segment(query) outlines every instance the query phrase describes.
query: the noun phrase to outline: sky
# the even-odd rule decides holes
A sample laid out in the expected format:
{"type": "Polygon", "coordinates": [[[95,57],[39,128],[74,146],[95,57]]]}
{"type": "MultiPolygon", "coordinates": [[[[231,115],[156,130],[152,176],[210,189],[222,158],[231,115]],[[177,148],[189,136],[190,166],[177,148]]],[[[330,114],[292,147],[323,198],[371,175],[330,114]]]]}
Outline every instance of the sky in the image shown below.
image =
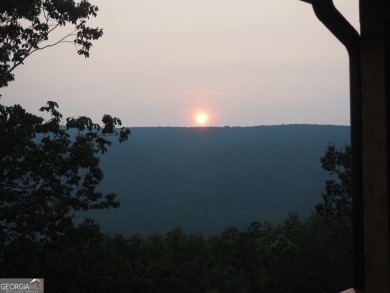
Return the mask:
{"type": "MultiPolygon", "coordinates": [[[[34,53],[15,72],[15,81],[0,90],[2,97],[0,102],[7,106],[19,104],[34,114],[49,100],[57,102],[64,117],[89,116],[98,123],[104,114],[109,114],[120,118],[125,126],[133,127],[152,126],[169,126],[192,127],[201,124],[194,117],[201,112],[207,115],[204,126],[245,126],[295,124],[321,124],[350,125],[348,58],[346,50],[315,16],[311,5],[297,0],[119,0],[112,1],[91,0],[100,10],[96,19],[91,20],[92,25],[104,28],[104,36],[93,44],[90,58],[79,57],[73,45],[63,44],[34,53]]],[[[357,30],[359,26],[357,0],[334,0],[335,5],[357,30]]]]}

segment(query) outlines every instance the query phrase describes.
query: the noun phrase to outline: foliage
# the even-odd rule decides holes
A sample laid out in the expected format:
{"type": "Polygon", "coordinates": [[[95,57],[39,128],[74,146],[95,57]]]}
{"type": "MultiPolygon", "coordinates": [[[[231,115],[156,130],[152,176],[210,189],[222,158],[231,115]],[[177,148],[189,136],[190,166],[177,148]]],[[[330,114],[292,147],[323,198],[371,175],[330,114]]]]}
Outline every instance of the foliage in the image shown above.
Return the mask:
{"type": "Polygon", "coordinates": [[[89,52],[92,46],[92,41],[100,38],[103,34],[103,30],[99,28],[92,28],[88,26],[87,22],[89,18],[96,17],[98,11],[98,7],[90,4],[88,0],[75,1],[71,0],[1,0],[0,6],[0,87],[7,86],[10,81],[14,80],[13,72],[15,68],[24,63],[25,59],[35,52],[62,43],[72,43],[77,49],[77,53],[89,58],[89,52]],[[65,33],[60,35],[55,33],[67,25],[73,26],[65,33]],[[54,34],[56,39],[52,40],[54,34]]]}
{"type": "Polygon", "coordinates": [[[345,249],[350,240],[347,231],[350,227],[349,223],[342,225],[332,219],[314,214],[303,221],[296,214],[290,214],[283,224],[274,227],[268,224],[254,222],[246,229],[241,230],[231,227],[214,236],[206,238],[200,234],[188,234],[178,227],[165,234],[155,234],[148,236],[134,235],[127,238],[120,235],[110,236],[101,234],[95,222],[89,221],[53,241],[46,243],[40,243],[29,240],[14,243],[6,247],[4,258],[0,260],[1,268],[0,277],[10,273],[16,276],[20,274],[45,276],[45,288],[51,292],[99,292],[117,292],[124,288],[129,292],[140,292],[161,293],[165,292],[222,293],[250,293],[264,292],[268,293],[291,292],[309,293],[314,292],[338,292],[348,288],[351,283],[351,250],[345,249]]]}
{"type": "Polygon", "coordinates": [[[103,173],[99,166],[100,154],[104,154],[111,143],[106,135],[117,135],[120,142],[127,140],[130,130],[123,127],[118,131],[114,127],[122,124],[119,119],[106,115],[102,118],[103,125],[96,124],[89,117],[67,118],[65,127],[61,126],[62,114],[57,110],[58,106],[55,102],[49,102],[39,110],[48,113],[52,116],[47,122],[42,118],[26,112],[21,106],[17,105],[10,107],[0,105],[0,230],[1,242],[8,242],[17,238],[24,238],[34,240],[48,240],[53,239],[73,228],[72,217],[76,211],[94,209],[100,209],[120,206],[113,193],[103,194],[96,191],[96,187],[103,177],[103,173]]]}
{"type": "Polygon", "coordinates": [[[337,177],[337,181],[333,179],[326,181],[326,193],[322,195],[323,199],[323,203],[321,203],[316,206],[316,210],[320,215],[343,216],[351,217],[352,213],[352,195],[351,158],[351,150],[350,146],[346,146],[342,149],[337,150],[334,145],[329,145],[325,154],[321,159],[322,168],[328,172],[328,173],[337,177]]]}

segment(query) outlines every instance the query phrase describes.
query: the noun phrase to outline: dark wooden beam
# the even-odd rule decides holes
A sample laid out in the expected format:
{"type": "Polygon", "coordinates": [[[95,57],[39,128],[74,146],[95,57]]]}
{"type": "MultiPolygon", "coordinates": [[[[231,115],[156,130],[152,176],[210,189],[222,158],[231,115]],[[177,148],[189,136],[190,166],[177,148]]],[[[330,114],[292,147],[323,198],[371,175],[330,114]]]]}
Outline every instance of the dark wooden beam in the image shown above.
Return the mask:
{"type": "Polygon", "coordinates": [[[390,97],[389,89],[390,55],[390,0],[360,0],[361,44],[361,82],[362,104],[362,138],[363,182],[364,232],[364,266],[365,286],[364,293],[375,293],[390,292],[390,225],[389,221],[390,201],[390,97]]]}
{"type": "Polygon", "coordinates": [[[352,176],[353,234],[353,284],[354,288],[361,290],[364,288],[364,251],[363,208],[362,181],[362,137],[361,114],[360,53],[360,37],[358,33],[352,26],[335,7],[332,0],[310,0],[317,17],[329,30],[346,48],[349,56],[350,86],[350,106],[351,128],[352,166],[352,176]]]}
{"type": "Polygon", "coordinates": [[[317,16],[324,24],[346,47],[349,53],[350,60],[351,100],[351,128],[353,191],[354,241],[354,288],[346,292],[354,292],[377,293],[390,292],[390,0],[360,0],[360,12],[361,34],[358,38],[351,28],[334,6],[332,0],[300,0],[312,5],[317,16]]]}

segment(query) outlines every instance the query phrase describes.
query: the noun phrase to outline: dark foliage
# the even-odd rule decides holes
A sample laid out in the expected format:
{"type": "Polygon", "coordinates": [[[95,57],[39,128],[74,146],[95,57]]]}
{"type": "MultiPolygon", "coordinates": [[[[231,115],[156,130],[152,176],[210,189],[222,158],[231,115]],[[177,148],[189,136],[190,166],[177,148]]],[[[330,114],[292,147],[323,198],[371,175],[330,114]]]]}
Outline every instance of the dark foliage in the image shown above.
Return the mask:
{"type": "Polygon", "coordinates": [[[127,238],[120,236],[105,236],[99,232],[99,227],[92,221],[88,221],[71,232],[48,243],[40,243],[29,240],[6,246],[4,257],[0,260],[1,270],[0,275],[26,276],[37,275],[45,277],[45,285],[48,292],[118,292],[124,289],[128,292],[153,293],[177,292],[212,293],[250,293],[265,292],[269,293],[294,292],[310,293],[315,292],[338,292],[350,286],[351,251],[343,248],[350,240],[347,232],[351,223],[340,224],[329,218],[320,216],[314,214],[303,221],[294,214],[287,217],[285,223],[275,227],[257,222],[252,223],[247,229],[241,230],[231,227],[212,237],[206,238],[200,234],[188,234],[177,228],[165,234],[156,234],[149,236],[134,235],[127,238]]]}
{"type": "Polygon", "coordinates": [[[92,41],[100,38],[103,34],[103,30],[99,28],[90,28],[87,23],[88,19],[97,15],[98,7],[90,4],[88,0],[82,0],[77,2],[73,0],[2,0],[0,3],[0,87],[7,86],[10,81],[14,80],[13,70],[20,65],[24,63],[25,59],[34,52],[66,42],[73,44],[77,49],[77,53],[89,58],[89,52],[92,46],[92,41]],[[53,33],[59,31],[67,25],[68,30],[56,39],[52,40],[53,33]]]}
{"type": "Polygon", "coordinates": [[[326,181],[326,193],[322,195],[323,203],[321,203],[316,206],[316,210],[320,215],[324,215],[346,217],[344,216],[351,217],[352,213],[352,197],[351,190],[352,186],[351,175],[351,150],[350,146],[345,146],[344,149],[336,149],[335,145],[330,145],[325,154],[321,159],[321,163],[324,170],[325,170],[331,175],[336,176],[337,180],[334,179],[326,181]]]}
{"type": "Polygon", "coordinates": [[[9,107],[0,105],[0,242],[4,243],[21,238],[40,241],[53,239],[73,228],[73,216],[76,211],[94,209],[101,209],[120,206],[115,199],[115,194],[111,193],[104,195],[95,189],[103,177],[103,173],[99,166],[100,158],[99,154],[106,152],[111,143],[105,136],[110,135],[118,135],[120,141],[126,140],[131,131],[127,128],[115,129],[115,125],[121,125],[121,121],[106,114],[103,118],[103,127],[86,117],[72,118],[66,119],[66,125],[61,127],[62,115],[57,111],[58,105],[54,102],[50,102],[39,110],[50,113],[51,117],[47,122],[42,118],[26,112],[20,105],[9,107]],[[69,132],[75,133],[71,138],[69,132]]]}

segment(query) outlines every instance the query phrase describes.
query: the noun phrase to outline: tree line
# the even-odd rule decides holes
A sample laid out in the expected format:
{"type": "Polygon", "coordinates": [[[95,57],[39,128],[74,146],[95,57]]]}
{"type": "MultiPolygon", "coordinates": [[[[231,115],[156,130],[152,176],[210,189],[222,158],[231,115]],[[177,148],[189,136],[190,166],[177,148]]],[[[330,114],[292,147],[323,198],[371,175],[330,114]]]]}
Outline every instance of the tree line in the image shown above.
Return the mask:
{"type": "Polygon", "coordinates": [[[165,234],[157,234],[146,236],[136,234],[129,237],[104,235],[93,220],[88,220],[61,236],[46,242],[27,239],[19,239],[2,247],[1,265],[1,277],[16,276],[20,277],[41,276],[45,277],[45,286],[48,292],[117,292],[121,290],[128,292],[246,292],[338,292],[349,287],[351,283],[352,255],[351,246],[351,224],[349,220],[313,214],[304,220],[294,214],[290,214],[282,224],[275,226],[265,223],[253,222],[246,230],[239,230],[234,227],[227,228],[219,234],[207,238],[200,234],[188,234],[178,227],[165,234]]]}
{"type": "Polygon", "coordinates": [[[206,237],[201,234],[188,234],[179,227],[165,234],[142,235],[138,234],[127,237],[102,233],[98,224],[92,219],[86,218],[80,225],[74,222],[74,213],[79,210],[114,208],[119,206],[114,194],[103,195],[95,190],[103,175],[99,167],[99,154],[107,152],[110,142],[104,136],[117,135],[120,141],[127,139],[130,130],[124,128],[119,131],[114,126],[121,122],[108,115],[104,120],[105,124],[101,126],[83,117],[68,120],[65,128],[59,124],[61,114],[57,111],[58,104],[51,102],[40,110],[51,112],[52,118],[46,121],[26,112],[19,106],[0,108],[0,160],[0,192],[1,196],[0,213],[0,277],[17,277],[40,276],[45,277],[45,287],[50,292],[116,292],[124,289],[129,292],[270,292],[337,292],[351,285],[352,258],[350,177],[351,165],[350,148],[338,149],[331,144],[321,160],[322,167],[334,176],[327,181],[323,201],[317,205],[309,217],[301,220],[297,214],[289,214],[281,225],[272,225],[268,223],[254,222],[246,229],[228,228],[216,235],[206,237]],[[67,132],[77,130],[77,137],[72,140],[67,132]]]}

